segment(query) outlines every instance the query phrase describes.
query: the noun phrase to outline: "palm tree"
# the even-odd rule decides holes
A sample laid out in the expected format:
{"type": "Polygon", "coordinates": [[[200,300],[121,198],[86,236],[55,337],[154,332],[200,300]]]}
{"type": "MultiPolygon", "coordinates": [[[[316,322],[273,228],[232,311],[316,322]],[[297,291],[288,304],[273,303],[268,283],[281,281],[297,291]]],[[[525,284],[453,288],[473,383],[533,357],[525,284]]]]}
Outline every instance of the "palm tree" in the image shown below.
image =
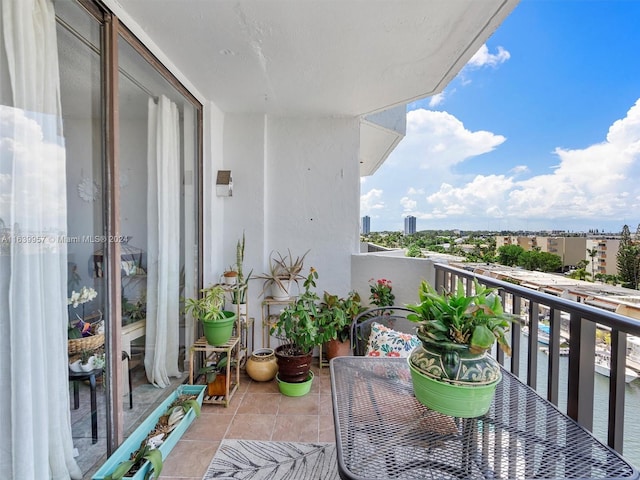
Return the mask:
{"type": "Polygon", "coordinates": [[[594,248],[586,250],[587,254],[591,259],[591,277],[595,279],[595,258],[597,257],[598,253],[598,249],[594,247],[594,248]]]}

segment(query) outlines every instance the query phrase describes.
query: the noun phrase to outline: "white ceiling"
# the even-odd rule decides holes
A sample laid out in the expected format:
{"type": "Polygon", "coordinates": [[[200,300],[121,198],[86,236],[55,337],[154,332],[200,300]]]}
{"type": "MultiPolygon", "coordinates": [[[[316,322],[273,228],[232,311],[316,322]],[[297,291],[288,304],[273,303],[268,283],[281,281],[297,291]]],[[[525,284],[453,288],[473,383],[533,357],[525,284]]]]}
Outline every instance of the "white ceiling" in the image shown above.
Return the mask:
{"type": "Polygon", "coordinates": [[[519,0],[240,0],[112,0],[107,2],[121,7],[206,99],[212,101],[224,112],[255,112],[286,115],[360,115],[378,111],[440,92],[506,17],[519,0]]]}

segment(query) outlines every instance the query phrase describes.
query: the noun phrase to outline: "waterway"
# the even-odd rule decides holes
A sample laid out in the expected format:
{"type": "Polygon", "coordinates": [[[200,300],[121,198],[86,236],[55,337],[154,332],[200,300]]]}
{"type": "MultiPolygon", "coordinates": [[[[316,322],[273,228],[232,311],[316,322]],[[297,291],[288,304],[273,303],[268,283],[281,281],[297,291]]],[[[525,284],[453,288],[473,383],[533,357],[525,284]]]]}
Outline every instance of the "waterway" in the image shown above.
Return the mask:
{"type": "MultiPolygon", "coordinates": [[[[640,378],[625,385],[625,410],[623,456],[640,469],[640,378]]],[[[594,407],[593,434],[601,441],[606,444],[607,437],[606,433],[608,412],[608,398],[609,378],[595,372],[594,383],[594,407]]],[[[568,378],[568,357],[561,357],[559,368],[560,372],[559,389],[559,403],[558,408],[566,414],[566,402],[568,378]]],[[[542,396],[546,398],[548,355],[538,349],[537,390],[542,396]]],[[[521,379],[526,382],[527,371],[526,364],[526,349],[521,356],[520,373],[521,379]]],[[[528,339],[523,336],[521,342],[522,347],[526,348],[528,339]]]]}

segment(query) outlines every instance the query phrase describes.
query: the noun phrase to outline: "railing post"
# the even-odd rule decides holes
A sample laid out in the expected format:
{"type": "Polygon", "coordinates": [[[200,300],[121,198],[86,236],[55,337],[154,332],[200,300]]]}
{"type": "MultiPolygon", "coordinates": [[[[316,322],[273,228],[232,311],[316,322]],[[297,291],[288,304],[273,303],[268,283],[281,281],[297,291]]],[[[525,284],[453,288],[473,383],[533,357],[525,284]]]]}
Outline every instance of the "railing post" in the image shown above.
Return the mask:
{"type": "Polygon", "coordinates": [[[520,296],[514,295],[512,297],[513,305],[513,309],[512,313],[518,317],[518,320],[514,321],[512,325],[511,346],[512,350],[511,361],[511,372],[518,377],[520,372],[521,336],[521,329],[520,314],[522,306],[522,300],[520,296]]]}
{"type": "Polygon", "coordinates": [[[593,428],[593,404],[594,382],[595,334],[596,327],[595,323],[584,319],[575,313],[570,313],[570,332],[571,344],[569,357],[568,378],[567,414],[590,432],[593,428]]]}
{"type": "Polygon", "coordinates": [[[547,392],[547,399],[555,405],[558,406],[559,384],[559,370],[560,354],[559,356],[560,344],[561,316],[559,311],[554,308],[550,308],[550,329],[548,353],[549,357],[548,369],[547,392]]]}
{"type": "Polygon", "coordinates": [[[608,438],[607,441],[608,445],[622,454],[623,450],[624,419],[625,391],[626,343],[626,333],[622,332],[617,329],[611,329],[611,372],[609,386],[608,438]]]}
{"type": "Polygon", "coordinates": [[[528,327],[529,331],[528,343],[527,380],[528,385],[535,390],[537,387],[538,344],[538,322],[539,306],[537,302],[529,301],[529,323],[528,327]]]}

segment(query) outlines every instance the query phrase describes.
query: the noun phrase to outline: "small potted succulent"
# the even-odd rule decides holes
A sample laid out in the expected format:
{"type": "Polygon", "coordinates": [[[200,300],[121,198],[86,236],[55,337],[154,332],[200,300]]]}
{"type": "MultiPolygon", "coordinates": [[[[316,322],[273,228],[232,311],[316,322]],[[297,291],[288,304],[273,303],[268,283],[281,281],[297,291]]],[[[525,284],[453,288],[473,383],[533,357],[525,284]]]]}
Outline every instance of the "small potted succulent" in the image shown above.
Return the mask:
{"type": "Polygon", "coordinates": [[[510,354],[511,350],[506,335],[515,317],[504,312],[500,298],[495,289],[488,288],[474,279],[473,294],[467,296],[463,283],[459,280],[455,292],[438,293],[428,282],[422,282],[419,291],[420,303],[406,306],[415,313],[407,315],[408,319],[417,323],[416,333],[422,345],[416,348],[408,359],[416,397],[430,408],[452,416],[469,418],[483,415],[489,408],[495,389],[501,378],[500,365],[487,353],[497,343],[505,353],[510,354]],[[473,394],[473,400],[468,399],[473,394]]]}
{"type": "Polygon", "coordinates": [[[233,331],[234,323],[238,317],[235,312],[227,311],[223,310],[225,295],[225,291],[223,287],[219,285],[214,285],[201,290],[202,296],[199,298],[189,298],[185,300],[185,313],[191,313],[202,322],[204,334],[209,344],[215,346],[223,345],[231,338],[233,331]]]}

